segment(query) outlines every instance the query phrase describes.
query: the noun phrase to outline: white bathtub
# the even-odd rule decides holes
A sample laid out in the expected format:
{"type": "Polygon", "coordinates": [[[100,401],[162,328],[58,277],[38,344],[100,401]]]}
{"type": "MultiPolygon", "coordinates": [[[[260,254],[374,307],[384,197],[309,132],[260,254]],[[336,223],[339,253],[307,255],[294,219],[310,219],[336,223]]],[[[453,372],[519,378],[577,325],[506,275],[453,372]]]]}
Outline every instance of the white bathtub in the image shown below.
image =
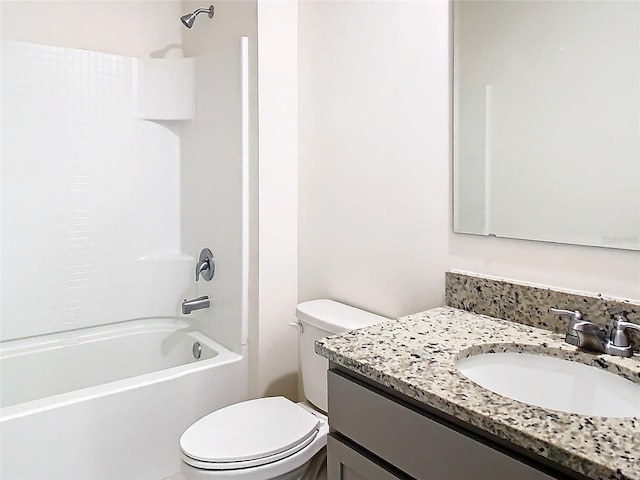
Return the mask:
{"type": "Polygon", "coordinates": [[[0,476],[3,480],[18,479],[161,479],[179,471],[179,437],[190,424],[213,410],[247,398],[247,360],[197,332],[189,330],[189,323],[175,319],[151,319],[134,321],[77,331],[0,343],[0,476]],[[198,361],[192,352],[194,342],[201,344],[202,354],[198,361]]]}

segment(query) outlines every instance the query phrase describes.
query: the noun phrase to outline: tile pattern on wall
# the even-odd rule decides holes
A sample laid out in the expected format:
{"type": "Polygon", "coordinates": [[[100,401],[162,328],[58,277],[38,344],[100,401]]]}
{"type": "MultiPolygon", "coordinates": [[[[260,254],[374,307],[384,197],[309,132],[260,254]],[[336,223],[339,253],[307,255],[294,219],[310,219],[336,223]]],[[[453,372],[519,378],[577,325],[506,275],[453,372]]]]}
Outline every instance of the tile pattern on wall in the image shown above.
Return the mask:
{"type": "Polygon", "coordinates": [[[2,321],[0,337],[6,340],[75,329],[137,318],[174,315],[184,286],[177,278],[191,279],[192,259],[180,255],[180,142],[175,132],[160,123],[139,120],[134,114],[136,58],[111,54],[2,39],[2,50],[2,176],[2,321]]]}
{"type": "MultiPolygon", "coordinates": [[[[628,321],[640,324],[640,303],[608,297],[598,294],[590,294],[521,283],[480,275],[455,272],[447,272],[445,283],[445,301],[448,306],[561,333],[565,333],[569,319],[548,313],[549,307],[581,311],[585,320],[592,322],[609,332],[614,316],[622,313],[628,321]]],[[[632,332],[631,336],[636,339],[635,346],[640,345],[640,336],[632,332]]]]}

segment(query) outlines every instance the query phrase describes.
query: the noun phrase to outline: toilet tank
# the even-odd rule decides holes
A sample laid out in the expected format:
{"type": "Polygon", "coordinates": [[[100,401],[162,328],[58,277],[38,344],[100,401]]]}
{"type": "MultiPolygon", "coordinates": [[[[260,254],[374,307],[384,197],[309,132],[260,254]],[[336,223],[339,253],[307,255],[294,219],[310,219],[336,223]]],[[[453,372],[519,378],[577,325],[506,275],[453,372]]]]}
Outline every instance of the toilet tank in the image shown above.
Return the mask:
{"type": "Polygon", "coordinates": [[[305,302],[298,305],[297,310],[297,318],[302,327],[298,335],[298,344],[303,388],[306,399],[322,411],[327,412],[327,380],[328,360],[315,353],[315,341],[325,337],[373,325],[390,319],[331,300],[322,299],[305,302]]]}

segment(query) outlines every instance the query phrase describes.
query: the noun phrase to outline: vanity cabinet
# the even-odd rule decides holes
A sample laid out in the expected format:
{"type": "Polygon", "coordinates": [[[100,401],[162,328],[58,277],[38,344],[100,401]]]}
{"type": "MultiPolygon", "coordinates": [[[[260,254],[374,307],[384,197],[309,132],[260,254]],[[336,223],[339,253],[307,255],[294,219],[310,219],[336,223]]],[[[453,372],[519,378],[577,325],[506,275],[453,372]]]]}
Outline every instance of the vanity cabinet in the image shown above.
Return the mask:
{"type": "Polygon", "coordinates": [[[389,480],[400,479],[437,480],[541,480],[579,478],[556,472],[547,465],[539,465],[516,454],[482,439],[422,409],[371,385],[345,371],[333,369],[328,372],[329,423],[332,431],[328,440],[328,480],[389,480]]]}
{"type": "Polygon", "coordinates": [[[379,460],[373,459],[355,445],[348,443],[335,434],[329,434],[327,441],[327,476],[328,480],[332,479],[349,480],[410,480],[405,476],[399,476],[393,473],[389,468],[382,465],[379,460]]]}

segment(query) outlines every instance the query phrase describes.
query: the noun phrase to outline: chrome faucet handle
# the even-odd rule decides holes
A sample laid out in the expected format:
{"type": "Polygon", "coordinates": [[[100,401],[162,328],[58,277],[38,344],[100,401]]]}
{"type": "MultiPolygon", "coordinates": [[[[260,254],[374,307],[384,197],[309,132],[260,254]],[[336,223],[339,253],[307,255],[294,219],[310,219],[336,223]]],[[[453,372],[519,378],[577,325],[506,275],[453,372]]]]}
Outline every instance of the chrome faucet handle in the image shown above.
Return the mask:
{"type": "Polygon", "coordinates": [[[629,337],[627,333],[627,329],[640,331],[640,325],[630,322],[623,320],[624,317],[619,313],[615,318],[612,329],[610,339],[612,346],[617,347],[630,348],[630,342],[629,337]]]}
{"type": "Polygon", "coordinates": [[[559,309],[554,307],[550,307],[549,310],[550,313],[561,316],[566,316],[570,317],[570,320],[565,338],[565,341],[570,344],[576,346],[580,346],[580,339],[575,329],[575,325],[579,322],[581,322],[583,318],[581,312],[577,310],[573,311],[563,309],[559,309]]]}
{"type": "Polygon", "coordinates": [[[549,312],[553,314],[562,316],[563,315],[571,317],[573,321],[579,321],[582,319],[582,315],[580,311],[576,310],[574,311],[562,309],[559,309],[554,307],[550,307],[549,312]]]}
{"type": "Polygon", "coordinates": [[[200,274],[210,269],[210,265],[209,260],[205,258],[196,267],[196,281],[198,281],[200,274]]]}
{"type": "Polygon", "coordinates": [[[204,280],[209,281],[213,278],[215,271],[215,261],[212,252],[208,248],[204,248],[200,253],[198,261],[195,268],[195,276],[196,282],[199,281],[201,275],[204,280]]]}

